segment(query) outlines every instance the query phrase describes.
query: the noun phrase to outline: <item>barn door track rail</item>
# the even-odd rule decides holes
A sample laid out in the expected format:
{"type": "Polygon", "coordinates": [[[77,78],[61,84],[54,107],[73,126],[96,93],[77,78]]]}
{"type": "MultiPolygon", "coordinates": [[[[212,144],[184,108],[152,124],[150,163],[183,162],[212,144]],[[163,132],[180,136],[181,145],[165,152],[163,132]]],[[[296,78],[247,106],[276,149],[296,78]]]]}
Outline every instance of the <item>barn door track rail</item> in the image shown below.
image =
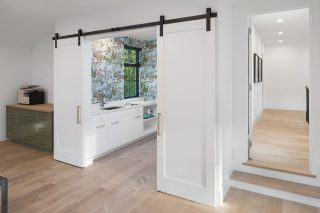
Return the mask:
{"type": "Polygon", "coordinates": [[[76,34],[72,34],[60,36],[57,32],[53,38],[52,39],[55,43],[55,48],[57,48],[57,44],[58,40],[72,38],[78,38],[78,44],[80,47],[81,43],[81,37],[84,36],[88,36],[108,33],[135,29],[151,27],[156,26],[160,26],[160,35],[162,38],[163,34],[163,26],[166,24],[171,24],[190,21],[198,20],[202,19],[206,19],[206,31],[211,31],[211,18],[215,18],[218,16],[217,12],[213,12],[212,13],[211,8],[207,8],[205,14],[186,17],[166,20],[164,15],[160,16],[160,20],[159,21],[146,23],[127,26],[111,28],[107,29],[85,32],[81,29],[80,28],[76,34]]]}

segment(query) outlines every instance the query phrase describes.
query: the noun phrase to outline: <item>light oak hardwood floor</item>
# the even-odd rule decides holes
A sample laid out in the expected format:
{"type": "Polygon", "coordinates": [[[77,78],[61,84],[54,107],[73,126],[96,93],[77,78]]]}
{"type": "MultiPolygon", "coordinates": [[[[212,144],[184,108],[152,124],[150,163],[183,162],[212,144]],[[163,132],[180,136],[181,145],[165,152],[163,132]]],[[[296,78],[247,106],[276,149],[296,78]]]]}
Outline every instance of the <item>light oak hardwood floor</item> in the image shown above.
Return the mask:
{"type": "Polygon", "coordinates": [[[0,142],[0,175],[9,177],[9,213],[36,213],[40,212],[47,213],[63,212],[92,213],[106,212],[111,213],[222,213],[229,212],[240,213],[245,212],[260,213],[320,213],[319,209],[313,207],[279,199],[242,190],[231,188],[226,197],[224,204],[218,208],[212,208],[162,193],[156,191],[156,143],[155,138],[151,137],[96,160],[92,166],[82,169],[53,160],[51,155],[9,142],[0,142]]]}
{"type": "Polygon", "coordinates": [[[247,162],[246,164],[267,168],[303,175],[311,176],[309,168],[309,131],[307,123],[305,120],[305,111],[282,110],[270,109],[264,109],[260,118],[256,123],[253,132],[252,160],[247,162]]]}

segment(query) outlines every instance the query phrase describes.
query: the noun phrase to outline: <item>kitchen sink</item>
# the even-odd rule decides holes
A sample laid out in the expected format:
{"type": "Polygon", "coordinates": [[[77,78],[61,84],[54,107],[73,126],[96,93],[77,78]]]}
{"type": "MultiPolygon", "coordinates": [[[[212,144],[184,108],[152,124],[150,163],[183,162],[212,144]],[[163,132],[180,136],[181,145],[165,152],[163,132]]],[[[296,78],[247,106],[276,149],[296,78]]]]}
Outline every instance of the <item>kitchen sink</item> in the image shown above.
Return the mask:
{"type": "Polygon", "coordinates": [[[122,108],[124,107],[118,106],[113,106],[111,107],[107,107],[101,109],[103,110],[113,110],[122,108]]]}

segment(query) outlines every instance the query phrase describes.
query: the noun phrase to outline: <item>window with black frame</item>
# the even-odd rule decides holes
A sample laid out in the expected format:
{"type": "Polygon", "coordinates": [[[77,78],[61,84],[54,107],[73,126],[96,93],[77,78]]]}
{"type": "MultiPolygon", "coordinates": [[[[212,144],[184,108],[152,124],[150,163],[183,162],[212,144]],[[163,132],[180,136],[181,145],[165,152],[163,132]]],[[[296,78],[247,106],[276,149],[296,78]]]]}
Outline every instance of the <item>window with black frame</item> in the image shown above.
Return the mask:
{"type": "Polygon", "coordinates": [[[139,97],[139,67],[140,69],[139,52],[142,50],[139,48],[133,47],[125,45],[124,48],[124,98],[130,98],[139,97]]]}

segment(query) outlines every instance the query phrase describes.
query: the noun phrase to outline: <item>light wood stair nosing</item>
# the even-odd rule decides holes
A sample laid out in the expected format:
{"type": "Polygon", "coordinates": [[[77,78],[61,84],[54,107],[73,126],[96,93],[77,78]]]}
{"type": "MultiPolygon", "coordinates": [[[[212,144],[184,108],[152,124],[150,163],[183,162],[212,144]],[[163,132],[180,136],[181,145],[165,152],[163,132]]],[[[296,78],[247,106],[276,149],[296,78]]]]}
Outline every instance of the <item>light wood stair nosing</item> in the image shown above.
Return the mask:
{"type": "Polygon", "coordinates": [[[277,190],[304,196],[320,199],[320,187],[317,187],[309,185],[288,181],[263,176],[254,174],[237,171],[233,171],[231,178],[233,180],[243,182],[250,184],[269,188],[277,190]]]}
{"type": "Polygon", "coordinates": [[[316,178],[316,175],[304,173],[298,171],[294,171],[289,169],[288,170],[281,168],[277,168],[274,166],[261,165],[250,163],[249,161],[244,163],[243,164],[243,165],[253,167],[264,169],[272,170],[274,171],[286,173],[297,175],[313,178],[316,178]]]}
{"type": "Polygon", "coordinates": [[[282,199],[283,200],[314,207],[319,208],[320,208],[320,199],[315,198],[302,195],[298,194],[295,194],[275,189],[266,187],[263,186],[250,184],[248,183],[235,180],[231,180],[231,188],[234,188],[242,190],[248,191],[259,194],[268,196],[274,198],[282,199]]]}

